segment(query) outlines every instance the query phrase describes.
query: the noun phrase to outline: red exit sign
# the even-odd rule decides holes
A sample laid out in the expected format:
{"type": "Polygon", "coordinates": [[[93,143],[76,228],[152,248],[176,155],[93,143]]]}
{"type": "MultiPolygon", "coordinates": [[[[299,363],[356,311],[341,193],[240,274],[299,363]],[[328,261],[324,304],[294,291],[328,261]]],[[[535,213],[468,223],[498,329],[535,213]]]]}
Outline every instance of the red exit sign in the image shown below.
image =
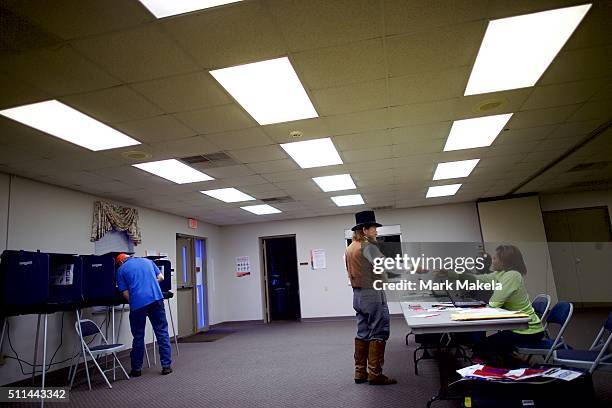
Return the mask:
{"type": "Polygon", "coordinates": [[[189,228],[193,229],[197,229],[198,221],[195,219],[190,219],[192,218],[188,219],[188,224],[189,228]]]}

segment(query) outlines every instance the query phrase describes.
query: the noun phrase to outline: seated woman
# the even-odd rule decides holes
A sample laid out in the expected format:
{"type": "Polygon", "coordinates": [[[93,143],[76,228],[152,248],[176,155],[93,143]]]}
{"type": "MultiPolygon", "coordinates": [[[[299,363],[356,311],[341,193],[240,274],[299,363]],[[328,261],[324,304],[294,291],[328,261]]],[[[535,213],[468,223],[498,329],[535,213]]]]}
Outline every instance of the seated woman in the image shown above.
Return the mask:
{"type": "Polygon", "coordinates": [[[532,307],[530,298],[525,287],[524,280],[527,270],[521,253],[517,247],[512,245],[501,245],[496,248],[492,261],[492,268],[495,272],[477,275],[448,272],[449,278],[486,282],[501,282],[502,288],[494,291],[489,301],[489,306],[497,308],[525,313],[529,316],[528,329],[504,330],[487,337],[484,333],[473,333],[470,337],[474,345],[474,353],[486,361],[493,361],[504,364],[508,362],[517,345],[536,343],[543,339],[544,333],[542,323],[532,307]]]}

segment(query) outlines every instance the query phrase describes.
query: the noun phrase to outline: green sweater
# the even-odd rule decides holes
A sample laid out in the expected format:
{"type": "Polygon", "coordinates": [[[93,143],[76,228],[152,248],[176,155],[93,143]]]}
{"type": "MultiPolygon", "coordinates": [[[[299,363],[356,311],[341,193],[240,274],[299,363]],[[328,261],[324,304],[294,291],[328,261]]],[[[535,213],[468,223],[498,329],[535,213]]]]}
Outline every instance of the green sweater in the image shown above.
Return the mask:
{"type": "Polygon", "coordinates": [[[523,276],[520,272],[513,270],[509,271],[498,271],[491,273],[479,275],[466,274],[458,274],[450,271],[448,276],[457,279],[465,279],[471,281],[491,282],[494,280],[502,284],[502,289],[494,291],[489,301],[489,306],[497,308],[501,308],[512,311],[519,311],[528,315],[530,319],[528,329],[514,330],[512,331],[519,334],[534,334],[544,331],[540,318],[535,313],[525,286],[523,276]]]}

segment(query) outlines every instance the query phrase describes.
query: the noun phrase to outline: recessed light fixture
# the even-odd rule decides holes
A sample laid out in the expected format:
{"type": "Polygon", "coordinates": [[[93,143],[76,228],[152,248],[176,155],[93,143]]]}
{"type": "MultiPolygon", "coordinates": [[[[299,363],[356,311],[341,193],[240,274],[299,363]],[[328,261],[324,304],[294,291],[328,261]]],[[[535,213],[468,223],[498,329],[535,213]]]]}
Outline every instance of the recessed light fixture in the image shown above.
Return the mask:
{"type": "Polygon", "coordinates": [[[479,147],[490,146],[513,114],[507,114],[495,115],[454,121],[445,145],[444,151],[452,151],[479,147]]]}
{"type": "Polygon", "coordinates": [[[245,206],[240,208],[244,210],[245,210],[257,215],[263,215],[270,214],[281,213],[282,211],[276,208],[266,204],[262,204],[264,205],[259,205],[245,206]]]}
{"type": "Polygon", "coordinates": [[[325,192],[355,189],[356,186],[351,177],[350,174],[341,174],[339,175],[325,176],[312,178],[313,181],[325,192]]]}
{"type": "Polygon", "coordinates": [[[75,144],[93,151],[97,151],[141,144],[140,142],[56,100],[50,100],[42,102],[21,106],[0,111],[1,115],[66,141],[75,144]]]}
{"type": "Polygon", "coordinates": [[[170,16],[182,14],[190,12],[214,7],[227,4],[238,2],[243,0],[161,0],[138,0],[158,19],[170,16]]]}
{"type": "Polygon", "coordinates": [[[364,204],[364,200],[360,194],[354,194],[356,195],[351,195],[337,196],[331,197],[331,200],[338,206],[351,206],[364,204]]]}
{"type": "Polygon", "coordinates": [[[592,5],[585,4],[576,6],[505,18],[490,21],[486,31],[465,91],[465,95],[471,95],[533,86],[544,72],[580,23],[592,5]]]}
{"type": "Polygon", "coordinates": [[[195,169],[175,159],[169,159],[167,160],[155,161],[151,162],[134,164],[132,166],[171,181],[178,184],[183,184],[190,183],[213,180],[210,176],[195,169]]]}
{"type": "Polygon", "coordinates": [[[449,179],[467,177],[473,170],[478,163],[480,159],[472,159],[470,160],[465,160],[449,162],[439,163],[433,176],[433,180],[449,179]]]}
{"type": "Polygon", "coordinates": [[[461,186],[463,184],[450,184],[452,185],[447,185],[435,186],[429,187],[428,192],[427,190],[426,198],[430,198],[455,195],[461,186]]]}
{"type": "Polygon", "coordinates": [[[225,202],[229,203],[255,200],[255,198],[238,190],[234,188],[223,188],[221,189],[217,189],[204,191],[200,191],[201,193],[225,202]]]}
{"type": "Polygon", "coordinates": [[[333,143],[330,138],[322,138],[297,142],[285,143],[280,145],[296,162],[302,168],[309,168],[326,166],[339,164],[343,163],[333,143]]]}
{"type": "Polygon", "coordinates": [[[210,71],[211,74],[259,124],[264,125],[317,117],[318,115],[289,60],[287,57],[274,59],[210,71]]]}

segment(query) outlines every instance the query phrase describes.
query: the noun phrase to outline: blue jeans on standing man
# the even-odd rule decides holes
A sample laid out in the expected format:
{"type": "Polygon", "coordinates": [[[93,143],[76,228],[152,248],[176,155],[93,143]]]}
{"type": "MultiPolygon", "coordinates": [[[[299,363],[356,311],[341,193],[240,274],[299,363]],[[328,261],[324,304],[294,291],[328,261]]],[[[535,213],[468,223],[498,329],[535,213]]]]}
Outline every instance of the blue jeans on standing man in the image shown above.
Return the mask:
{"type": "Polygon", "coordinates": [[[131,369],[138,372],[142,369],[145,347],[144,342],[146,318],[148,317],[152,325],[159,347],[160,360],[163,368],[170,367],[172,362],[170,341],[168,331],[168,327],[163,300],[158,300],[138,309],[130,311],[129,317],[131,330],[133,337],[132,349],[130,353],[131,361],[131,369]]]}

